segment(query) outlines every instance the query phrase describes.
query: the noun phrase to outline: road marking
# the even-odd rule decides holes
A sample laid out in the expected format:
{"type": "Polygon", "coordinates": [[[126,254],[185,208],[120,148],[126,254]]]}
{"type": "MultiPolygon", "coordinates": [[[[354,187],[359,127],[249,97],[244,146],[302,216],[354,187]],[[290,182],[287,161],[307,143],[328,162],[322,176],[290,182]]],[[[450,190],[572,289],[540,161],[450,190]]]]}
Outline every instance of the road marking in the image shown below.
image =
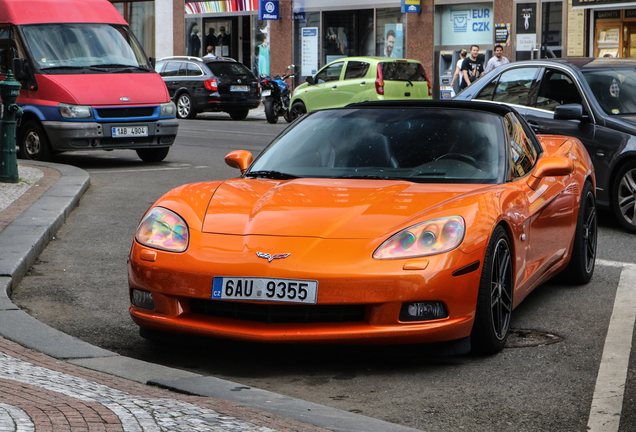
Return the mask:
{"type": "Polygon", "coordinates": [[[153,171],[174,170],[178,170],[187,169],[191,167],[189,166],[187,167],[178,167],[158,168],[136,169],[131,169],[109,170],[87,170],[90,174],[96,173],[94,174],[101,173],[123,173],[136,172],[153,171]]]}
{"type": "Polygon", "coordinates": [[[588,423],[588,431],[595,432],[615,432],[619,430],[626,381],[632,344],[633,331],[636,318],[636,265],[611,261],[597,260],[599,265],[623,268],[617,290],[612,314],[609,325],[595,387],[588,423]]]}

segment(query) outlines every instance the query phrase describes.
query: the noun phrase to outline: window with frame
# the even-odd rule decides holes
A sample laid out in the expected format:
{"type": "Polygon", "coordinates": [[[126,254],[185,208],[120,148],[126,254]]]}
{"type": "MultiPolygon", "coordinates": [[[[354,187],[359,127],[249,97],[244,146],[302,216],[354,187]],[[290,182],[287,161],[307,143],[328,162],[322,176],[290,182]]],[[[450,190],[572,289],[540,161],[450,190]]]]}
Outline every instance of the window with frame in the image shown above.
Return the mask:
{"type": "Polygon", "coordinates": [[[7,74],[9,70],[13,70],[13,59],[18,58],[27,59],[19,39],[16,38],[14,30],[12,26],[0,26],[0,74],[5,75],[7,74]]]}
{"type": "Polygon", "coordinates": [[[344,78],[345,80],[352,79],[364,78],[368,71],[370,64],[366,62],[354,61],[348,61],[346,69],[344,78]]]}
{"type": "Polygon", "coordinates": [[[574,81],[566,73],[553,69],[548,69],[544,75],[539,88],[535,107],[541,109],[552,111],[558,106],[571,103],[582,104],[582,98],[578,89],[574,81]]]}
{"type": "Polygon", "coordinates": [[[517,117],[510,112],[504,116],[504,121],[509,139],[510,159],[510,179],[513,180],[524,176],[530,172],[534,166],[538,157],[538,153],[531,140],[526,133],[522,125],[517,117]]]}
{"type": "Polygon", "coordinates": [[[192,63],[188,63],[187,66],[187,76],[202,76],[203,72],[202,71],[198,65],[192,63]]]}
{"type": "Polygon", "coordinates": [[[502,74],[498,82],[493,99],[495,101],[509,104],[513,104],[527,106],[529,102],[529,95],[532,84],[537,72],[537,68],[533,67],[531,68],[517,68],[508,70],[502,74]]]}
{"type": "Polygon", "coordinates": [[[181,63],[179,62],[167,62],[166,66],[162,73],[161,74],[162,77],[169,77],[178,76],[181,63]]]}
{"type": "Polygon", "coordinates": [[[340,62],[335,64],[334,64],[325,68],[319,72],[316,76],[316,83],[322,83],[339,80],[343,66],[344,66],[344,62],[340,62]]]}

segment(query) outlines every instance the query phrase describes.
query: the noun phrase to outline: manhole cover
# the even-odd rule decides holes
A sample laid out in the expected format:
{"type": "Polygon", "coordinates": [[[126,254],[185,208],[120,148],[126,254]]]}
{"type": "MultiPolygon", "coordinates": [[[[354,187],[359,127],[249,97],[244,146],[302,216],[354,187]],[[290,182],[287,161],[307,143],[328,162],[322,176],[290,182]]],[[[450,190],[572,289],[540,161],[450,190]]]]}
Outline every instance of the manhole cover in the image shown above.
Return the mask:
{"type": "Polygon", "coordinates": [[[559,342],[564,338],[553,334],[533,330],[517,329],[510,329],[509,336],[506,345],[507,348],[517,348],[549,345],[559,342]]]}

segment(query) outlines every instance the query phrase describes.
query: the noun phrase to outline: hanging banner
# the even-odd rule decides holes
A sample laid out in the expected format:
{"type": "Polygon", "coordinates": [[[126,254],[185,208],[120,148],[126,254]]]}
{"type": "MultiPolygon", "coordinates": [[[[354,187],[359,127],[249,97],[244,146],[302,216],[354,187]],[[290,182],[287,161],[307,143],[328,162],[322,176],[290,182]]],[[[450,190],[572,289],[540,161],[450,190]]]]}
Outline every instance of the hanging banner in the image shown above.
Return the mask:
{"type": "Polygon", "coordinates": [[[420,0],[401,0],[401,13],[420,13],[421,8],[421,4],[420,0]]]}

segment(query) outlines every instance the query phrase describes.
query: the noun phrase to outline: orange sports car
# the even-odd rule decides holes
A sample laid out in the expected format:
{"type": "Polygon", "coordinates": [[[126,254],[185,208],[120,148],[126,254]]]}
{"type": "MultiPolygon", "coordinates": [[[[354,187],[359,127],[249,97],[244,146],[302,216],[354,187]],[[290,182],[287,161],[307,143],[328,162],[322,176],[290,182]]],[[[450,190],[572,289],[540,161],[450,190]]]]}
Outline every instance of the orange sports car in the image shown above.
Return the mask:
{"type": "Polygon", "coordinates": [[[187,333],[262,342],[400,344],[405,343],[458,342],[481,354],[501,351],[507,339],[513,309],[536,287],[561,271],[567,272],[569,282],[588,283],[595,268],[597,225],[594,170],[587,152],[579,140],[563,136],[536,136],[514,109],[493,103],[423,101],[366,103],[308,114],[285,129],[254,161],[250,152],[239,150],[228,154],[225,161],[242,172],[238,178],[189,184],[171,190],[154,203],[139,223],[129,256],[130,314],[147,338],[162,332],[187,333]]]}

